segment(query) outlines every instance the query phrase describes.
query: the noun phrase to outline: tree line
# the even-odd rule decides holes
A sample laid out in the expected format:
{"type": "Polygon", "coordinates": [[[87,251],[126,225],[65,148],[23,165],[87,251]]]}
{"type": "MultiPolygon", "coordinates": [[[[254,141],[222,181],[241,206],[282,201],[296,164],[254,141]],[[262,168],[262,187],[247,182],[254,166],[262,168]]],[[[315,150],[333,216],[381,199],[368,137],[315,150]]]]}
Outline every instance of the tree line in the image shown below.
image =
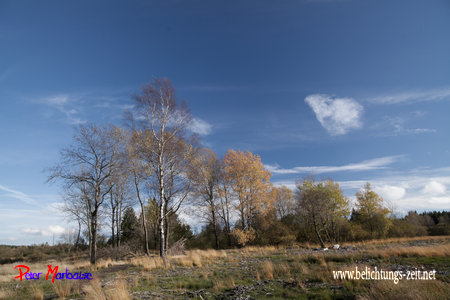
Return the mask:
{"type": "MultiPolygon", "coordinates": [[[[177,100],[174,87],[168,79],[155,79],[134,96],[134,108],[126,113],[126,126],[121,127],[113,125],[101,126],[90,124],[76,128],[72,144],[61,151],[59,163],[49,170],[49,181],[61,182],[64,192],[64,212],[79,225],[75,245],[79,244],[81,232],[86,232],[91,264],[96,262],[100,226],[107,224],[110,228],[111,234],[108,242],[111,247],[118,249],[125,243],[131,245],[149,255],[151,249],[158,249],[160,257],[165,258],[171,245],[184,237],[192,247],[208,247],[221,248],[252,245],[287,244],[299,241],[317,241],[323,248],[328,243],[411,234],[410,230],[389,215],[390,211],[383,205],[383,199],[372,190],[369,183],[356,194],[357,203],[352,209],[348,198],[344,196],[338,183],[332,180],[317,181],[313,178],[298,180],[295,191],[283,186],[275,186],[270,182],[271,174],[264,166],[259,156],[249,152],[230,150],[220,159],[211,149],[200,146],[199,139],[190,129],[193,119],[186,102],[177,100]],[[181,223],[178,217],[179,211],[182,206],[190,208],[190,214],[206,227],[194,237],[189,226],[181,223]],[[132,207],[138,203],[140,208],[139,216],[134,215],[132,207]]],[[[420,223],[422,217],[412,213],[401,222],[420,223]]],[[[438,223],[443,223],[443,232],[448,229],[448,215],[438,223]]],[[[421,231],[413,234],[425,234],[421,231]]]]}

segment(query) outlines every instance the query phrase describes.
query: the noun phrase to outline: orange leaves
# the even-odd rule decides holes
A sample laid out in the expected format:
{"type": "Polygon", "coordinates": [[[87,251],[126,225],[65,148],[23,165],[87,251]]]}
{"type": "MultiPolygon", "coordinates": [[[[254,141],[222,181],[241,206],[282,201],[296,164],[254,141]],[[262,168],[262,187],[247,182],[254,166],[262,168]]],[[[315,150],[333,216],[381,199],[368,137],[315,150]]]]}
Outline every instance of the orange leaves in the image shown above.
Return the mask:
{"type": "Polygon", "coordinates": [[[237,209],[240,213],[242,228],[246,229],[251,227],[252,219],[256,213],[263,213],[272,206],[270,193],[272,188],[270,181],[271,173],[265,169],[259,156],[255,155],[248,151],[246,152],[229,150],[226,154],[223,160],[223,164],[226,180],[230,183],[235,194],[238,199],[237,209]]]}

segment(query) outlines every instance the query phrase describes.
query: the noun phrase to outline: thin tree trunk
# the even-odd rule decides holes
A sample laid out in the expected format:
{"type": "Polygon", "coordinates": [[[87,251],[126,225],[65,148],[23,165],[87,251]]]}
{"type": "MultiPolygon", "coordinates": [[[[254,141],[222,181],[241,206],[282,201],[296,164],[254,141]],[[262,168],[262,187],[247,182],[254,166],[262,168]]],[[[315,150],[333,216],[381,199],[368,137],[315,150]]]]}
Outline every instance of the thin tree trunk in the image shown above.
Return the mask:
{"type": "Polygon", "coordinates": [[[119,203],[118,209],[116,211],[116,232],[117,237],[116,238],[117,248],[120,249],[121,232],[122,206],[122,199],[119,203]]]}
{"type": "MultiPolygon", "coordinates": [[[[165,260],[166,256],[166,252],[167,250],[165,246],[166,245],[165,224],[164,225],[166,211],[165,210],[167,203],[166,205],[165,192],[165,186],[163,166],[163,158],[161,154],[159,157],[159,173],[160,199],[161,203],[160,204],[160,214],[159,218],[160,220],[159,224],[160,238],[160,256],[165,260]]],[[[160,145],[161,153],[163,152],[163,148],[161,144],[160,145]]]]}
{"type": "Polygon", "coordinates": [[[115,212],[113,208],[112,217],[113,215],[112,220],[111,228],[112,232],[111,239],[111,245],[113,249],[115,246],[115,212]]]}
{"type": "Polygon", "coordinates": [[[134,174],[135,181],[135,185],[138,199],[140,203],[141,208],[142,220],[142,224],[144,231],[144,244],[145,242],[144,249],[145,253],[149,256],[150,254],[148,246],[148,239],[147,228],[146,224],[144,207],[143,202],[140,196],[139,188],[136,176],[136,174],[134,174]]]}
{"type": "Polygon", "coordinates": [[[80,239],[81,229],[81,223],[79,219],[77,219],[78,223],[78,230],[77,239],[75,243],[75,251],[79,250],[78,249],[80,239]]]}
{"type": "Polygon", "coordinates": [[[169,244],[170,228],[169,215],[167,213],[167,206],[165,210],[166,211],[165,222],[165,247],[166,253],[169,248],[169,244]]]}
{"type": "Polygon", "coordinates": [[[153,227],[154,243],[154,247],[152,247],[156,250],[158,247],[158,226],[155,222],[153,225],[154,229],[153,227]]]}
{"type": "Polygon", "coordinates": [[[91,264],[95,264],[96,262],[96,257],[97,247],[96,243],[97,235],[97,225],[98,219],[97,212],[95,211],[92,217],[93,219],[92,218],[93,223],[91,227],[92,233],[91,232],[92,239],[90,247],[91,252],[90,253],[90,262],[91,264]]]}
{"type": "Polygon", "coordinates": [[[325,245],[323,239],[322,239],[318,230],[317,225],[315,220],[313,220],[313,224],[315,232],[318,238],[322,248],[325,248],[325,245]]]}
{"type": "Polygon", "coordinates": [[[89,253],[90,257],[92,257],[93,249],[93,242],[92,229],[93,225],[92,218],[92,214],[90,217],[90,220],[88,220],[88,225],[89,241],[89,253]]]}
{"type": "Polygon", "coordinates": [[[225,225],[225,230],[227,234],[227,236],[228,246],[231,247],[231,231],[229,217],[229,213],[228,198],[229,197],[225,196],[225,203],[224,205],[222,201],[222,208],[223,218],[225,225]]]}
{"type": "Polygon", "coordinates": [[[120,216],[120,205],[119,205],[116,211],[116,242],[116,246],[119,250],[119,245],[120,229],[120,225],[121,221],[120,216]]]}
{"type": "Polygon", "coordinates": [[[164,259],[166,258],[165,241],[165,233],[164,228],[165,230],[164,219],[164,207],[161,203],[160,208],[160,218],[159,225],[160,243],[160,256],[164,259]]]}
{"type": "Polygon", "coordinates": [[[215,242],[215,248],[218,249],[219,249],[219,242],[218,235],[217,224],[215,210],[214,206],[212,205],[211,209],[212,215],[212,220],[214,228],[215,242]]]}

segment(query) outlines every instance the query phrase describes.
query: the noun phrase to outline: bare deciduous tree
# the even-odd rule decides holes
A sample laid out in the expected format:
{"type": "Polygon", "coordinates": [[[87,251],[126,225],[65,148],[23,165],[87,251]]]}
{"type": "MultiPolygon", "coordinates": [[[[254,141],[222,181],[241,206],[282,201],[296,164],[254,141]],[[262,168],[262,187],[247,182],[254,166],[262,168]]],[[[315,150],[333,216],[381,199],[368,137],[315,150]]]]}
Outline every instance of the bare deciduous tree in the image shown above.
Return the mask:
{"type": "Polygon", "coordinates": [[[118,163],[117,159],[118,153],[118,145],[115,143],[117,131],[116,127],[98,127],[94,125],[89,125],[85,126],[80,126],[75,133],[73,145],[61,151],[61,160],[59,164],[52,169],[48,181],[61,180],[66,190],[76,187],[79,195],[84,201],[86,212],[86,216],[89,232],[90,263],[95,264],[96,260],[97,240],[100,207],[104,201],[106,196],[112,190],[112,185],[108,182],[116,170],[118,163]]]}
{"type": "Polygon", "coordinates": [[[292,190],[285,186],[275,187],[272,190],[272,195],[274,199],[274,206],[276,213],[277,218],[280,219],[290,214],[295,214],[295,204],[294,195],[292,190]]]}
{"type": "Polygon", "coordinates": [[[137,198],[140,204],[141,210],[141,216],[142,226],[144,234],[144,250],[146,255],[150,255],[148,244],[148,232],[147,227],[146,216],[144,206],[145,206],[144,201],[141,190],[142,190],[142,186],[147,174],[152,174],[151,169],[146,169],[146,167],[152,167],[145,164],[145,160],[141,159],[142,156],[140,152],[144,148],[149,145],[144,144],[148,141],[142,139],[139,132],[135,131],[129,136],[127,145],[128,159],[128,169],[132,179],[137,198]],[[140,143],[142,144],[135,144],[140,143]]]}
{"type": "Polygon", "coordinates": [[[194,158],[190,168],[189,177],[192,183],[193,193],[196,200],[194,203],[203,213],[206,217],[207,221],[214,227],[215,245],[216,249],[219,249],[219,244],[217,214],[218,206],[217,202],[218,198],[219,185],[221,180],[221,164],[215,153],[210,149],[204,148],[194,158]]]}

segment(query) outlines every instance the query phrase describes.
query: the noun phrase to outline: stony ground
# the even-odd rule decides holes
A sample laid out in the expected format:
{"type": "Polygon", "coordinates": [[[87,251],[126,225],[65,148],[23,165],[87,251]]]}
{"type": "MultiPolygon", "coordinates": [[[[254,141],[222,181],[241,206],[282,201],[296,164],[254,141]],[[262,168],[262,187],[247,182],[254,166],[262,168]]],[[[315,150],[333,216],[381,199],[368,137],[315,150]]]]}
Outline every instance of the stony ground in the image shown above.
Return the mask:
{"type": "Polygon", "coordinates": [[[58,287],[45,280],[33,283],[27,282],[8,281],[0,283],[1,290],[0,297],[12,299],[56,299],[60,296],[69,299],[269,299],[381,299],[432,299],[449,299],[450,291],[450,237],[407,239],[341,246],[339,250],[330,249],[326,251],[314,247],[300,246],[288,248],[250,248],[221,251],[192,251],[184,255],[170,258],[165,264],[158,258],[136,258],[119,261],[104,260],[100,262],[95,271],[86,265],[80,264],[78,269],[92,272],[95,280],[91,282],[73,283],[59,283],[58,287]],[[419,270],[437,270],[436,281],[409,281],[403,280],[396,284],[391,281],[356,281],[333,280],[332,271],[347,270],[354,270],[357,265],[361,269],[367,266],[373,268],[398,271],[419,270]]]}

